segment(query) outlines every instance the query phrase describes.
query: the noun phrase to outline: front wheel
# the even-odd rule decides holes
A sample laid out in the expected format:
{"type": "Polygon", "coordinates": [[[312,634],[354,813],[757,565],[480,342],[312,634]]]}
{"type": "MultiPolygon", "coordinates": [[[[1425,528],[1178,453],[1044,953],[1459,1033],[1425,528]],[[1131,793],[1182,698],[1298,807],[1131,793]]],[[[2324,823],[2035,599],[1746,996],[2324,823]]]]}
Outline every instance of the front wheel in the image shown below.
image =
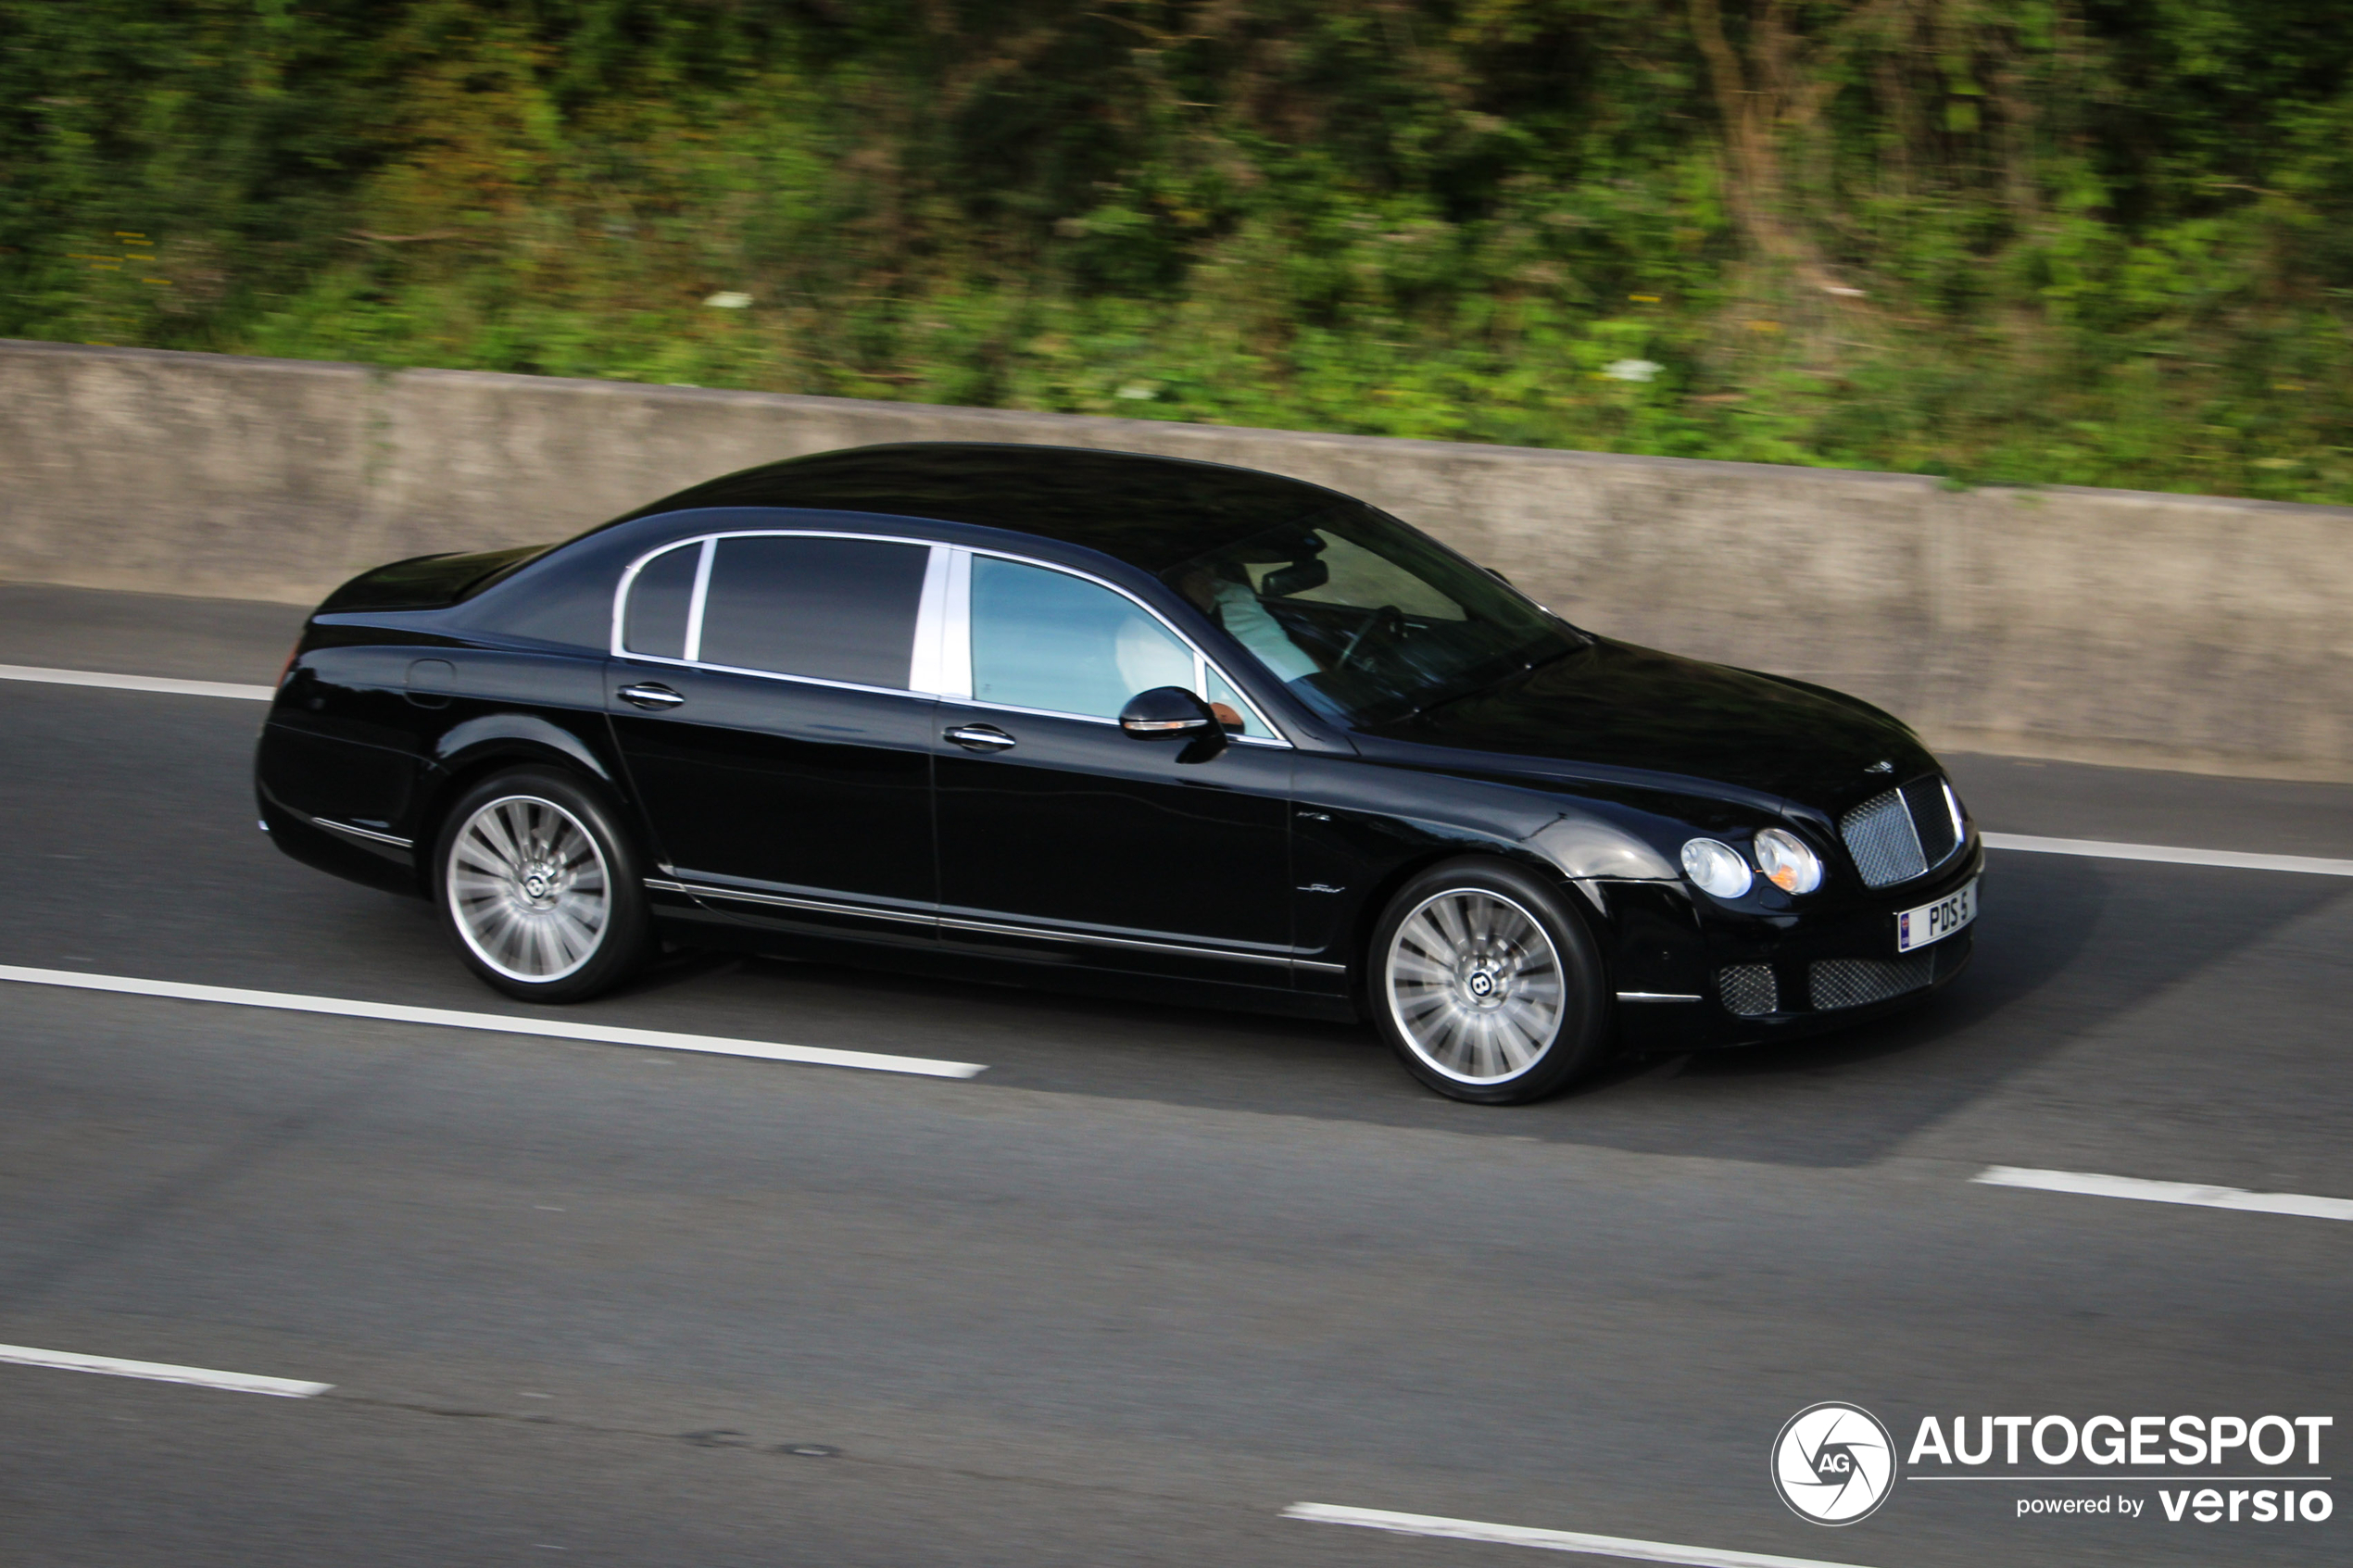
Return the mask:
{"type": "Polygon", "coordinates": [[[1535,1100],[1560,1089],[1592,1064],[1607,1040],[1608,1001],[1599,953],[1583,922],[1538,880],[1501,860],[1465,859],[1436,866],[1414,878],[1393,898],[1374,935],[1366,980],[1375,1022],[1411,1073],[1438,1093],[1474,1103],[1508,1104],[1535,1100]]]}
{"type": "Polygon", "coordinates": [[[510,996],[543,1002],[571,1002],[608,990],[639,966],[650,947],[650,919],[635,859],[604,801],[573,779],[550,770],[530,769],[501,773],[472,787],[455,804],[437,842],[434,865],[434,896],[445,924],[467,963],[486,983],[510,996]]]}

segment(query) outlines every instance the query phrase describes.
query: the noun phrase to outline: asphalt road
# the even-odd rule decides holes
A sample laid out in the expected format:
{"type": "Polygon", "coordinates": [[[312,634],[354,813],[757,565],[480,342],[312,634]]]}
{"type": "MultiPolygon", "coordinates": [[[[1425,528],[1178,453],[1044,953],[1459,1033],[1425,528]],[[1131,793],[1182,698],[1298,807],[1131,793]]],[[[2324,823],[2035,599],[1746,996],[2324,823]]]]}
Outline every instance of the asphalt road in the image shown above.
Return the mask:
{"type": "MultiPolygon", "coordinates": [[[[625,996],[553,1017],[985,1062],[972,1081],[925,1079],[0,983],[0,1343],[332,1383],[308,1400],[0,1364],[0,1564],[1504,1564],[1527,1549],[1282,1519],[1305,1500],[1870,1566],[2343,1562],[2353,1537],[2344,1508],[2322,1524],[2168,1524],[2152,1484],[1901,1483],[1877,1515],[1840,1531],[1799,1521],[1767,1484],[1767,1450],[1785,1419],[1816,1400],[1855,1400],[1907,1440],[1923,1414],[2333,1414],[2324,1462],[2353,1440],[2353,1223],[1973,1185],[1996,1163],[2352,1198],[2353,879],[1996,852],[1972,972],[1925,1011],[1813,1045],[1640,1064],[1541,1107],[1476,1110],[1424,1095],[1361,1030],[762,960],[681,960],[625,996]],[[2147,1499],[2141,1517],[2017,1517],[2018,1499],[2108,1492],[2147,1499]]],[[[296,867],[254,830],[246,770],[258,704],[0,681],[0,963],[517,1014],[444,952],[426,909],[296,867]]],[[[2353,789],[1961,759],[1954,771],[1994,831],[2353,858],[2353,789]]],[[[0,662],[266,683],[300,618],[287,608],[0,586],[0,662]]]]}

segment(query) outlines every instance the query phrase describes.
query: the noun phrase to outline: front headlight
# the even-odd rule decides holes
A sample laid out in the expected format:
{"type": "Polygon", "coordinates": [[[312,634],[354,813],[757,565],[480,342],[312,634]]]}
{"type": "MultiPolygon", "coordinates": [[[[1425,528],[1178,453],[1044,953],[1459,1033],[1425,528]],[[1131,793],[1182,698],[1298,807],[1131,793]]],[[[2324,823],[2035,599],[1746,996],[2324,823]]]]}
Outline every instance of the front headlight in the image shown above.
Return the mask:
{"type": "Polygon", "coordinates": [[[1806,843],[1789,832],[1777,828],[1765,828],[1754,836],[1757,864],[1766,879],[1786,893],[1802,894],[1813,891],[1822,884],[1823,867],[1819,858],[1806,843]]]}
{"type": "Polygon", "coordinates": [[[1748,890],[1754,878],[1747,861],[1732,847],[1711,838],[1694,838],[1684,845],[1680,857],[1685,872],[1698,888],[1722,899],[1736,898],[1748,890]]]}

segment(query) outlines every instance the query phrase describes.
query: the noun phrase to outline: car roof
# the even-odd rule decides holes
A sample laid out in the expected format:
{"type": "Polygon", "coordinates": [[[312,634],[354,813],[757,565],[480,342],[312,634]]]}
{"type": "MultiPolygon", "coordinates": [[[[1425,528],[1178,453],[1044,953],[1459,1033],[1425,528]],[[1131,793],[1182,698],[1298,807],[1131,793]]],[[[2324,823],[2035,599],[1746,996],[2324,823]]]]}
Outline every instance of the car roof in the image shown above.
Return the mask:
{"type": "Polygon", "coordinates": [[[878,445],[834,451],[762,465],[706,482],[618,519],[616,523],[682,510],[719,508],[784,508],[927,519],[983,526],[1039,536],[1093,549],[1153,574],[1265,531],[1340,508],[1364,504],[1321,486],[1254,470],[1152,455],[1044,445],[944,442],[878,445]]]}

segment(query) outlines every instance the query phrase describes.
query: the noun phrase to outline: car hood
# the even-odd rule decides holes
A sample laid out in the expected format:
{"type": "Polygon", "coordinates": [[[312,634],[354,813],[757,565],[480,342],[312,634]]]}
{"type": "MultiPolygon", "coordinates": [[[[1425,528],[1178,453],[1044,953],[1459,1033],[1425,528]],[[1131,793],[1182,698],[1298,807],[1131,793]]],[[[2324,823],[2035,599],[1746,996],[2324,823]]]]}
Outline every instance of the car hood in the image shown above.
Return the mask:
{"type": "Polygon", "coordinates": [[[1572,770],[1579,765],[1662,773],[1753,791],[1831,810],[1933,767],[1934,759],[1903,723],[1870,705],[1824,688],[1596,637],[1585,648],[1381,732],[1385,737],[1416,744],[1544,759],[1572,770]]]}

